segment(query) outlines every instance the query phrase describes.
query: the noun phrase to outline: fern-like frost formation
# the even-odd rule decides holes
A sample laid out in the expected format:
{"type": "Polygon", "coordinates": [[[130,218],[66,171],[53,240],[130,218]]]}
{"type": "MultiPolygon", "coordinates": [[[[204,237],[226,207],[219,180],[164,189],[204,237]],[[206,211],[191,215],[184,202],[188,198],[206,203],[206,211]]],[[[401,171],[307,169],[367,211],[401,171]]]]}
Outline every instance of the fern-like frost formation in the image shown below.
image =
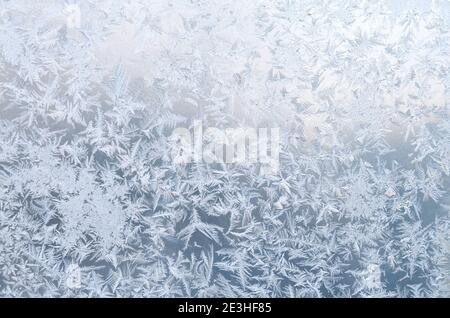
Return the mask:
{"type": "Polygon", "coordinates": [[[0,297],[449,297],[450,288],[450,15],[449,0],[314,1],[310,0],[265,0],[247,1],[215,0],[46,1],[0,0],[0,297]],[[180,127],[192,130],[197,120],[207,126],[222,129],[245,127],[280,128],[279,170],[273,171],[258,162],[224,163],[191,162],[175,163],[171,154],[173,130],[180,127]]]}

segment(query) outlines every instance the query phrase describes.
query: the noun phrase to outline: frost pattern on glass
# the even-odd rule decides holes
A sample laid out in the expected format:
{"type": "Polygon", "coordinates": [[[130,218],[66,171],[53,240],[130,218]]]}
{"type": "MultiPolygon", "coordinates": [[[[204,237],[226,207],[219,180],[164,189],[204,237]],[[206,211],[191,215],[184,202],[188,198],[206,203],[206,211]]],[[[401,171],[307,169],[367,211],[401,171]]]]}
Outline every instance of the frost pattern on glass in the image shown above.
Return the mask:
{"type": "Polygon", "coordinates": [[[450,269],[450,0],[330,1],[259,0],[253,1],[208,0],[52,1],[0,0],[0,297],[450,297],[450,269]],[[170,155],[170,134],[178,127],[192,128],[196,119],[217,128],[250,127],[280,128],[279,172],[263,173],[260,163],[236,164],[174,163],[170,155]]]}

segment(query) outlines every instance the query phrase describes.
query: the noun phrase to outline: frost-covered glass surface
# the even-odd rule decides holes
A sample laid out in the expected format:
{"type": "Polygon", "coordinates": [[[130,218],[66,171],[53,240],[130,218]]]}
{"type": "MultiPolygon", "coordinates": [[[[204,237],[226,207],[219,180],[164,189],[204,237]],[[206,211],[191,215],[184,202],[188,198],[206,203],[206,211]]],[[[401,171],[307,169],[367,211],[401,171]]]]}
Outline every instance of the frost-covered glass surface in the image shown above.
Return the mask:
{"type": "Polygon", "coordinates": [[[0,0],[0,296],[43,297],[391,297],[450,296],[449,188],[450,184],[450,0],[404,0],[378,1],[212,0],[46,1],[0,0]],[[280,128],[279,170],[265,171],[262,163],[176,163],[171,155],[174,128],[191,128],[198,119],[206,126],[222,129],[245,127],[280,128]]]}

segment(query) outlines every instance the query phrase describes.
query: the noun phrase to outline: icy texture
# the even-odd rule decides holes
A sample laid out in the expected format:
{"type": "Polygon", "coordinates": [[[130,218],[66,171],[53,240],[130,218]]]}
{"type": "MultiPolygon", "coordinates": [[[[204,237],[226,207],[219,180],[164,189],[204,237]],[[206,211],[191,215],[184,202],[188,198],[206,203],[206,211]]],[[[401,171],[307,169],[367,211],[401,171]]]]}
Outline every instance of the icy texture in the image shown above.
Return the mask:
{"type": "Polygon", "coordinates": [[[449,0],[335,1],[210,0],[48,1],[0,0],[0,296],[45,297],[394,297],[449,297],[450,119],[450,4],[449,0]],[[264,175],[259,164],[175,164],[171,159],[169,137],[175,127],[189,127],[198,119],[214,127],[281,127],[280,173],[264,175]]]}

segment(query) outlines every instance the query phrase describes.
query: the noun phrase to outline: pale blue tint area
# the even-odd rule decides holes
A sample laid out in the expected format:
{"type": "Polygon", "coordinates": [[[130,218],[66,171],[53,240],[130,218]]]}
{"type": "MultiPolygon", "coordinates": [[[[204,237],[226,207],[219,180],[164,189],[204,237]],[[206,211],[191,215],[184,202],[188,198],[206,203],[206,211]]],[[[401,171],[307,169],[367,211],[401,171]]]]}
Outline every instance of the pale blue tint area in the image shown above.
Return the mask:
{"type": "Polygon", "coordinates": [[[450,0],[325,1],[263,0],[249,1],[211,0],[50,1],[0,0],[0,297],[449,297],[450,288],[450,192],[450,0]],[[280,128],[279,170],[268,172],[262,162],[221,163],[178,163],[173,161],[173,130],[179,128],[194,129],[194,122],[201,120],[204,126],[222,130],[246,127],[280,128]]]}

